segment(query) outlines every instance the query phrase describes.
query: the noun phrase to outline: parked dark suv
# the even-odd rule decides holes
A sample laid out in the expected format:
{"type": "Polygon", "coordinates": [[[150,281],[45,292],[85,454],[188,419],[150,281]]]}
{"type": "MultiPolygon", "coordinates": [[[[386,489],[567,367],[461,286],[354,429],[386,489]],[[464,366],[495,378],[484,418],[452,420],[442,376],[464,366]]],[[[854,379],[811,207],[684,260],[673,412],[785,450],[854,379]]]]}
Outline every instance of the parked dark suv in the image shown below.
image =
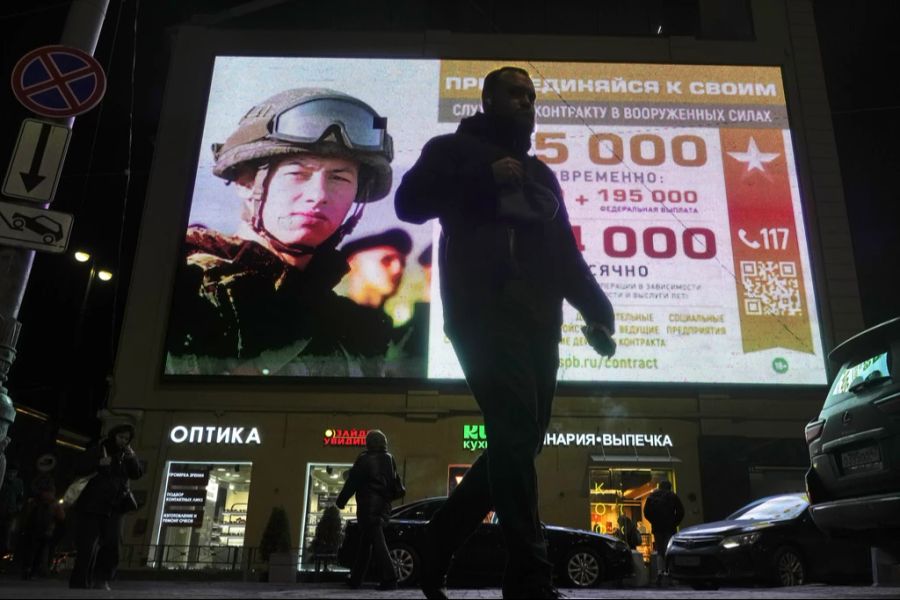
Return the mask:
{"type": "Polygon", "coordinates": [[[863,539],[873,545],[896,551],[900,548],[900,418],[900,318],[894,318],[849,339],[834,349],[828,358],[841,365],[819,416],[807,425],[805,431],[811,462],[806,478],[811,514],[817,526],[831,536],[863,539]]]}

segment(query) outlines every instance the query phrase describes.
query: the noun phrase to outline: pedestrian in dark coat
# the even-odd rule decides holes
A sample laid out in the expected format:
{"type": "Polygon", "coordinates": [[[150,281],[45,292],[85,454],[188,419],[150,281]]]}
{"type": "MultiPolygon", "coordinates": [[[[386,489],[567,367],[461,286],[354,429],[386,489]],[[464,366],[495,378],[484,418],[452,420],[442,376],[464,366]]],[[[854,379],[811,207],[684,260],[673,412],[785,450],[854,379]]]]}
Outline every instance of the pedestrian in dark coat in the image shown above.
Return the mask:
{"type": "Polygon", "coordinates": [[[364,580],[370,557],[374,553],[380,579],[379,590],[392,590],[397,588],[397,575],[386,544],[383,528],[388,523],[391,509],[391,502],[403,496],[405,492],[399,478],[393,456],[387,452],[387,437],[379,430],[370,430],[366,438],[366,451],[361,453],[350,470],[345,484],[336,501],[337,507],[343,509],[355,493],[360,534],[360,543],[348,583],[351,588],[358,588],[364,580]]]}
{"type": "Polygon", "coordinates": [[[136,480],[143,475],[142,467],[130,445],[135,435],[135,428],[128,424],[113,427],[99,444],[86,450],[76,461],[75,470],[76,478],[94,474],[82,491],[74,505],[76,516],[76,559],[69,583],[69,588],[90,588],[109,589],[109,582],[113,577],[118,564],[122,517],[125,511],[135,508],[128,505],[131,495],[129,480],[136,480]]]}
{"type": "Polygon", "coordinates": [[[484,112],[462,120],[456,133],[430,139],[415,165],[406,173],[394,199],[399,219],[419,224],[435,218],[440,221],[439,270],[445,329],[458,358],[468,385],[483,414],[488,446],[429,524],[421,587],[427,598],[446,598],[444,583],[452,555],[478,527],[489,511],[495,509],[503,532],[508,558],[503,587],[504,598],[557,598],[538,508],[538,489],[535,462],[549,424],[559,362],[563,299],[568,301],[584,316],[586,340],[600,355],[613,355],[614,311],[578,248],[563,200],[562,191],[551,169],[529,153],[535,121],[535,88],[527,72],[515,67],[504,67],[486,75],[482,97],[484,112]]]}
{"type": "Polygon", "coordinates": [[[658,483],[658,487],[647,498],[644,509],[644,515],[651,524],[654,541],[654,548],[663,564],[669,541],[675,533],[684,516],[684,508],[680,499],[672,490],[672,485],[670,481],[664,480],[658,483]]]}

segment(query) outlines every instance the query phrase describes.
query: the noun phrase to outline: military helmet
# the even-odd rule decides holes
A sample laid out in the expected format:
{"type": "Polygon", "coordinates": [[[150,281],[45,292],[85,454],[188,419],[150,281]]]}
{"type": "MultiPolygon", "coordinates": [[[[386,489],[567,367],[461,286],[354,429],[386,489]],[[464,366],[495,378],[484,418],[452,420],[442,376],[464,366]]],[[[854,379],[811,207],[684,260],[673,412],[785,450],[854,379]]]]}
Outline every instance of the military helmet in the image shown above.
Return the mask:
{"type": "Polygon", "coordinates": [[[391,191],[393,148],[391,136],[386,132],[386,120],[367,104],[347,94],[324,88],[300,88],[283,91],[254,106],[241,119],[236,130],[221,144],[213,144],[212,150],[215,160],[213,172],[216,176],[230,180],[236,179],[242,167],[250,167],[266,162],[270,159],[305,153],[350,159],[360,162],[360,187],[356,201],[367,202],[382,199],[391,191]]]}

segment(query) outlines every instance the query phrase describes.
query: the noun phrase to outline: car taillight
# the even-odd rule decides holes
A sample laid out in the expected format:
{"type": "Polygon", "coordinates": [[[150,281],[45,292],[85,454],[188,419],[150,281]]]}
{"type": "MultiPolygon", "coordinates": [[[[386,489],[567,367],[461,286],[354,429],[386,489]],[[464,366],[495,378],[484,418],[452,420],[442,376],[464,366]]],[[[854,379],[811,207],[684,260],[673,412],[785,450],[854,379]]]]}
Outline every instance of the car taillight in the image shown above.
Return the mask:
{"type": "Polygon", "coordinates": [[[825,423],[824,419],[807,424],[805,431],[805,437],[808,445],[821,436],[825,423]]]}
{"type": "Polygon", "coordinates": [[[890,414],[900,414],[900,395],[896,395],[878,400],[873,403],[876,408],[885,413],[890,414]]]}

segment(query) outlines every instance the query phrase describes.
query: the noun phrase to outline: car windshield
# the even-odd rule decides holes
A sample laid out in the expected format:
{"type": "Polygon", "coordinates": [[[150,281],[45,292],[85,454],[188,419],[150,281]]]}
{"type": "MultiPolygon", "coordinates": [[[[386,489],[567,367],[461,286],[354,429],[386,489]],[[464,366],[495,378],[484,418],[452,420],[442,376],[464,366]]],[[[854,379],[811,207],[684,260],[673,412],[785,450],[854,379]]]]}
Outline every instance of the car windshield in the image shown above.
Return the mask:
{"type": "Polygon", "coordinates": [[[882,384],[890,381],[890,373],[887,352],[882,352],[858,362],[848,364],[836,377],[829,395],[829,401],[848,392],[856,392],[866,388],[870,384],[882,384]]]}
{"type": "Polygon", "coordinates": [[[805,494],[794,494],[790,495],[776,496],[769,498],[758,504],[752,504],[739,510],[730,516],[729,520],[761,520],[765,521],[788,520],[798,517],[807,509],[809,503],[805,494]]]}

